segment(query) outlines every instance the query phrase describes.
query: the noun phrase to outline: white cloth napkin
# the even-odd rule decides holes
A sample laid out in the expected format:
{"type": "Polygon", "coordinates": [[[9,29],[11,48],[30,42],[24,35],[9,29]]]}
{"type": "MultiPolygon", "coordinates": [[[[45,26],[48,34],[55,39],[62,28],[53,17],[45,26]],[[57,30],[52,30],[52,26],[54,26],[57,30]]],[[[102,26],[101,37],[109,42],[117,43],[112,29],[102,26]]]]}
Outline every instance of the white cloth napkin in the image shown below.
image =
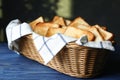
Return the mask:
{"type": "Polygon", "coordinates": [[[113,47],[111,42],[109,41],[98,41],[100,42],[90,41],[88,42],[87,36],[85,35],[83,36],[76,41],[77,44],[79,45],[86,46],[94,48],[101,48],[113,51],[115,51],[115,48],[113,47]]]}
{"type": "Polygon", "coordinates": [[[32,37],[36,48],[39,53],[43,59],[45,63],[43,64],[47,64],[61,49],[66,45],[66,43],[73,41],[76,41],[77,44],[84,46],[88,46],[92,47],[103,48],[111,50],[114,50],[114,48],[111,43],[107,41],[103,42],[102,42],[102,46],[101,43],[101,42],[89,42],[87,41],[87,37],[84,36],[79,39],[74,38],[70,37],[64,35],[59,33],[54,35],[50,37],[47,37],[41,36],[33,32],[29,24],[24,22],[25,23],[21,23],[20,20],[17,19],[13,20],[7,25],[6,32],[8,43],[8,47],[12,50],[13,50],[18,53],[19,49],[18,44],[14,41],[17,40],[21,37],[29,34],[32,34],[32,37]]]}
{"type": "Polygon", "coordinates": [[[37,49],[39,52],[41,56],[44,60],[45,63],[43,64],[47,64],[60,50],[66,45],[66,43],[76,40],[75,38],[65,36],[65,35],[59,33],[52,36],[48,38],[48,37],[39,36],[38,34],[34,33],[33,32],[33,36],[34,44],[35,44],[37,49]]]}
{"type": "Polygon", "coordinates": [[[8,42],[8,45],[9,49],[13,50],[18,53],[20,52],[17,52],[18,47],[15,41],[16,40],[23,36],[28,35],[26,34],[31,34],[33,32],[29,25],[30,24],[25,23],[25,22],[21,24],[20,20],[17,19],[13,20],[7,25],[6,30],[6,34],[8,42]]]}

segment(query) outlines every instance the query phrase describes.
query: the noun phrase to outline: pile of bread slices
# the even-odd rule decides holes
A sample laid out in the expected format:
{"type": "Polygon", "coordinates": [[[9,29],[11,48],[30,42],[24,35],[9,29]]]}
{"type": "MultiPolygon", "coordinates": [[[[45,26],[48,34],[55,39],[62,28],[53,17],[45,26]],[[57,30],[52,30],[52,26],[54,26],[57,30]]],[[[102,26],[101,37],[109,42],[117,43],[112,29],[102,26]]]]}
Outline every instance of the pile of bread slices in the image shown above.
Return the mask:
{"type": "Polygon", "coordinates": [[[58,16],[52,17],[54,18],[50,21],[49,22],[44,20],[44,18],[42,16],[38,18],[29,23],[31,27],[34,32],[40,34],[38,35],[49,37],[57,33],[61,33],[67,36],[73,37],[75,38],[79,38],[84,35],[87,35],[88,39],[88,41],[107,41],[105,40],[113,42],[114,41],[113,38],[113,33],[109,32],[108,32],[106,27],[102,27],[98,25],[94,25],[92,26],[87,23],[83,18],[79,17],[75,18],[73,21],[65,19],[62,17],[58,16]]]}

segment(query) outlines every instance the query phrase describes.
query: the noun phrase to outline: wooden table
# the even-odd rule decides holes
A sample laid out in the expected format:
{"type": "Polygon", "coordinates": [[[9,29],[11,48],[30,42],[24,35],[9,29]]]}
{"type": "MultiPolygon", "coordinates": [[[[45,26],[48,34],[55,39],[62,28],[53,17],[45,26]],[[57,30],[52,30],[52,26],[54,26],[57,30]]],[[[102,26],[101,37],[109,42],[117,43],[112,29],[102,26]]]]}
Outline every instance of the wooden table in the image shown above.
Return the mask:
{"type": "MultiPolygon", "coordinates": [[[[80,78],[76,78],[65,75],[56,71],[52,69],[42,65],[37,62],[36,62],[25,57],[21,55],[16,54],[16,53],[8,49],[7,44],[8,43],[0,43],[0,80],[84,80],[80,78]]],[[[104,73],[101,75],[92,79],[93,80],[120,80],[120,53],[119,49],[120,51],[120,46],[118,45],[114,46],[116,47],[116,51],[113,53],[111,53],[108,61],[105,67],[104,73]]]]}

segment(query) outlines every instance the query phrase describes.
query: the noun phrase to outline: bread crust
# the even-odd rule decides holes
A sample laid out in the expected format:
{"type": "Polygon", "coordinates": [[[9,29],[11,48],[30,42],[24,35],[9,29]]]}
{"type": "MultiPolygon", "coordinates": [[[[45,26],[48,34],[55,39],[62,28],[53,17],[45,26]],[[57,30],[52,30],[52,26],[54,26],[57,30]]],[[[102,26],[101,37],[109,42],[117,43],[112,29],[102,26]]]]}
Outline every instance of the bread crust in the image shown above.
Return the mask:
{"type": "Polygon", "coordinates": [[[72,27],[69,26],[69,28],[68,26],[64,34],[64,35],[76,38],[79,38],[83,36],[83,35],[87,35],[88,39],[88,41],[93,41],[94,39],[94,35],[89,31],[84,30],[72,27]]]}

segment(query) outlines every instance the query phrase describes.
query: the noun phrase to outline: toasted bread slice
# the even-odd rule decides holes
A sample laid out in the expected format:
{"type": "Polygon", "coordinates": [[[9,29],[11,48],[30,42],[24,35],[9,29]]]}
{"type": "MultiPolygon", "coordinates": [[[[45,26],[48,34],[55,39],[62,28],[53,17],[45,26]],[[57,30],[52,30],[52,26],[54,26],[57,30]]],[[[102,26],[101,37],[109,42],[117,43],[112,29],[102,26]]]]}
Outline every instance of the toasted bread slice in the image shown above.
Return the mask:
{"type": "Polygon", "coordinates": [[[53,35],[58,33],[62,33],[63,35],[64,31],[65,33],[66,27],[60,28],[50,27],[46,35],[48,37],[52,36],[53,35]]]}
{"type": "Polygon", "coordinates": [[[60,27],[59,26],[58,24],[49,23],[45,22],[47,23],[43,22],[45,23],[38,23],[34,29],[33,31],[43,36],[46,36],[47,33],[49,28],[51,27],[56,28],[60,27]]]}
{"type": "Polygon", "coordinates": [[[102,29],[107,31],[107,27],[103,26],[101,26],[102,29]]]}
{"type": "Polygon", "coordinates": [[[33,31],[38,34],[42,36],[45,36],[46,35],[48,30],[50,27],[48,26],[43,26],[39,24],[34,28],[34,30],[33,31]]]}
{"type": "Polygon", "coordinates": [[[84,30],[80,29],[79,29],[72,27],[69,26],[69,28],[68,26],[64,34],[64,35],[69,36],[76,38],[79,38],[84,35],[87,35],[88,39],[88,41],[90,41],[94,40],[94,35],[89,31],[84,30]]]}
{"type": "Polygon", "coordinates": [[[89,30],[91,32],[95,35],[95,40],[93,41],[104,41],[104,39],[96,27],[92,26],[89,30]]]}
{"type": "Polygon", "coordinates": [[[64,17],[55,16],[52,21],[54,23],[58,24],[62,26],[65,26],[65,22],[63,18],[64,17]]]}
{"type": "Polygon", "coordinates": [[[90,26],[85,20],[80,17],[76,18],[74,18],[76,19],[72,21],[69,26],[73,27],[77,27],[82,24],[83,25],[90,26]]]}
{"type": "Polygon", "coordinates": [[[113,34],[105,30],[98,25],[95,25],[95,26],[99,31],[102,36],[103,36],[104,40],[112,40],[113,38],[113,34]]]}
{"type": "Polygon", "coordinates": [[[70,25],[71,21],[67,19],[65,21],[66,26],[70,25]]]}
{"type": "Polygon", "coordinates": [[[57,24],[49,22],[43,22],[45,23],[40,23],[36,26],[44,26],[42,27],[47,26],[57,28],[59,27],[59,24],[57,24]]]}
{"type": "Polygon", "coordinates": [[[81,24],[77,26],[77,28],[85,30],[89,30],[91,27],[92,26],[83,25],[85,24],[81,24]]]}
{"type": "Polygon", "coordinates": [[[33,30],[35,26],[40,22],[44,22],[44,20],[42,16],[40,16],[40,17],[29,23],[32,28],[33,30]]]}

